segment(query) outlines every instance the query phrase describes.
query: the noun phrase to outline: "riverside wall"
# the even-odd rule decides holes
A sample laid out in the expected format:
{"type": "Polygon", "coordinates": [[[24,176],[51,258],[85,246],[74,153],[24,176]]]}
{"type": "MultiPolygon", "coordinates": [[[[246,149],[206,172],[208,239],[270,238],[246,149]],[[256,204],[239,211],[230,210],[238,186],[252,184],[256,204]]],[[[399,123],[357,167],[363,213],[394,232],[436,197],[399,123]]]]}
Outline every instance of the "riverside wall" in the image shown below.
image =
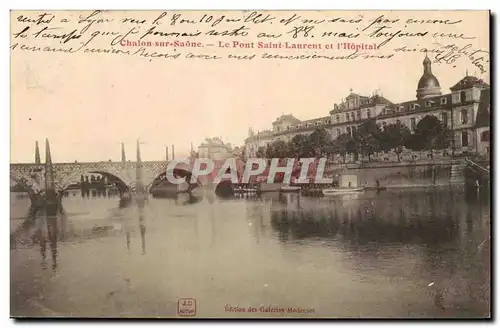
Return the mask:
{"type": "Polygon", "coordinates": [[[343,174],[356,175],[360,184],[367,187],[375,187],[378,179],[380,187],[395,188],[429,187],[457,185],[464,184],[464,167],[459,162],[445,161],[428,161],[430,162],[408,163],[382,163],[378,162],[374,163],[350,164],[331,168],[332,171],[338,174],[343,174]]]}

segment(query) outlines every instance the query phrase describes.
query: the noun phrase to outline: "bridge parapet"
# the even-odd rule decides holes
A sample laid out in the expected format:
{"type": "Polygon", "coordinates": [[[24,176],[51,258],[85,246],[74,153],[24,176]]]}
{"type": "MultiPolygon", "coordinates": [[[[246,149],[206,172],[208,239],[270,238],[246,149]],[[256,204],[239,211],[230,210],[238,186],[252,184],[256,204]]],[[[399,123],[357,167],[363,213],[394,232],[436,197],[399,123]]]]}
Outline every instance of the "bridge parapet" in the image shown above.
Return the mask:
{"type": "MultiPolygon", "coordinates": [[[[58,191],[63,191],[71,184],[80,181],[81,176],[90,173],[95,173],[114,176],[123,182],[129,188],[134,192],[136,183],[137,173],[137,162],[100,162],[54,163],[53,167],[55,179],[55,186],[58,191]]],[[[10,175],[12,180],[38,193],[45,188],[45,164],[14,163],[10,165],[10,175]]],[[[163,161],[145,161],[140,164],[141,169],[142,183],[147,186],[152,184],[154,180],[167,170],[169,162],[163,161]]],[[[191,165],[183,162],[176,164],[177,168],[191,172],[191,165]]]]}

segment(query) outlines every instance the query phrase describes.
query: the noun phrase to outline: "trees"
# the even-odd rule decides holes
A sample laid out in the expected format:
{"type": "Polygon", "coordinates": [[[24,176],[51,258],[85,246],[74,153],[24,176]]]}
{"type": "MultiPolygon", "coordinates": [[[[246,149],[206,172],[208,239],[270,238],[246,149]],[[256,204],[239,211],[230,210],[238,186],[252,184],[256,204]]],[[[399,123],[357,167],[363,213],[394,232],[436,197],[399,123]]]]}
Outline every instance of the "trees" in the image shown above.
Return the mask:
{"type": "Polygon", "coordinates": [[[357,152],[367,156],[369,161],[371,160],[371,155],[376,152],[380,151],[381,146],[380,141],[382,133],[379,127],[376,123],[374,119],[370,119],[359,126],[353,136],[356,146],[357,152]]]}
{"type": "Polygon", "coordinates": [[[323,155],[328,151],[331,140],[330,134],[324,129],[316,129],[312,134],[308,136],[308,143],[311,150],[311,156],[319,157],[323,155]]]}
{"type": "Polygon", "coordinates": [[[389,150],[394,150],[397,155],[398,161],[400,163],[400,157],[404,146],[407,146],[410,139],[411,132],[405,125],[398,121],[399,122],[389,124],[385,126],[385,129],[381,133],[381,149],[388,151],[389,150]]]}
{"type": "Polygon", "coordinates": [[[257,149],[256,156],[258,158],[262,158],[266,157],[266,147],[261,146],[257,149]]]}
{"type": "Polygon", "coordinates": [[[299,157],[297,158],[305,157],[309,157],[311,151],[309,143],[309,139],[307,135],[295,135],[289,142],[287,146],[290,157],[299,157]]]}
{"type": "MultiPolygon", "coordinates": [[[[319,157],[327,153],[330,148],[331,142],[330,134],[324,129],[317,129],[309,135],[302,135],[300,134],[296,135],[289,141],[284,145],[282,144],[277,147],[281,147],[285,149],[284,153],[285,153],[287,157],[298,158],[319,157]]],[[[276,151],[273,151],[277,148],[276,142],[272,144],[273,149],[271,153],[276,155],[276,151]]]]}
{"type": "Polygon", "coordinates": [[[408,140],[407,145],[408,148],[414,150],[431,150],[431,156],[433,156],[433,151],[437,149],[443,149],[448,147],[450,142],[451,132],[438,118],[432,115],[427,115],[421,120],[420,120],[416,126],[415,131],[408,140]]]}
{"type": "Polygon", "coordinates": [[[399,121],[385,125],[383,131],[374,119],[369,119],[348,133],[340,134],[336,139],[332,140],[330,134],[323,128],[316,129],[309,135],[297,134],[287,142],[280,140],[275,141],[264,147],[259,147],[256,157],[279,158],[305,158],[326,156],[336,154],[340,154],[345,162],[347,154],[361,154],[367,156],[370,162],[372,154],[382,151],[395,151],[399,163],[404,147],[413,150],[431,150],[431,157],[434,150],[448,147],[451,134],[446,125],[442,124],[438,118],[432,115],[427,115],[417,124],[413,135],[406,126],[399,121]]]}
{"type": "Polygon", "coordinates": [[[345,162],[347,153],[356,153],[357,149],[356,142],[351,136],[350,134],[346,133],[340,135],[333,141],[333,145],[332,148],[334,152],[335,153],[340,154],[342,157],[344,162],[345,162]]]}
{"type": "Polygon", "coordinates": [[[288,151],[286,142],[282,140],[277,140],[267,145],[265,152],[265,156],[268,158],[284,158],[288,156],[288,151]]]}

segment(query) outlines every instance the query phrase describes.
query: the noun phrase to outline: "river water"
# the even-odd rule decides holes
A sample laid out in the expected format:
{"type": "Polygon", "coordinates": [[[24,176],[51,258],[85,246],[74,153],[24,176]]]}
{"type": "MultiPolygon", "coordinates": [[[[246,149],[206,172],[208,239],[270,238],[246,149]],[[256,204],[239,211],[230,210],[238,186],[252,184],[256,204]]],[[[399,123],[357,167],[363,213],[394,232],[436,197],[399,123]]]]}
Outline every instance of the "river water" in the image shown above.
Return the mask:
{"type": "Polygon", "coordinates": [[[11,193],[11,315],[17,316],[138,317],[178,317],[179,300],[197,317],[407,317],[484,317],[490,314],[490,203],[488,194],[465,194],[459,190],[449,191],[412,190],[371,192],[350,196],[306,197],[295,194],[264,194],[260,197],[222,199],[210,194],[193,197],[181,195],[176,199],[149,199],[141,209],[135,203],[125,204],[115,197],[82,198],[76,191],[63,199],[64,213],[54,220],[38,216],[34,219],[25,219],[30,199],[11,193]],[[194,299],[187,304],[185,298],[194,299]]]}

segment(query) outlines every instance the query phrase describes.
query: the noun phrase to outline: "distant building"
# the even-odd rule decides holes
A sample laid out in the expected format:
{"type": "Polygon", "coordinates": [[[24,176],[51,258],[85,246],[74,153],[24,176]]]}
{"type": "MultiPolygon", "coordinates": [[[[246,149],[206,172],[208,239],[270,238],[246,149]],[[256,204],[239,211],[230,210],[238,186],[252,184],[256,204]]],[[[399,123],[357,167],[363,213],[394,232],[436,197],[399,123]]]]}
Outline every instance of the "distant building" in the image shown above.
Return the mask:
{"type": "Polygon", "coordinates": [[[253,129],[249,129],[249,137],[245,141],[244,152],[244,156],[248,158],[256,157],[259,149],[261,147],[265,148],[267,145],[273,141],[274,137],[273,131],[268,130],[262,131],[255,133],[253,129]]]}
{"type": "Polygon", "coordinates": [[[217,137],[211,138],[206,138],[204,142],[198,147],[198,156],[201,158],[209,158],[213,160],[224,160],[229,157],[233,156],[231,144],[229,143],[224,143],[221,139],[217,137]]]}
{"type": "Polygon", "coordinates": [[[329,112],[330,116],[304,121],[298,119],[291,115],[282,115],[272,123],[273,131],[266,131],[265,135],[255,134],[251,130],[248,137],[245,141],[245,149],[248,156],[254,156],[259,146],[264,146],[276,140],[289,140],[298,134],[308,135],[318,128],[323,128],[329,132],[333,139],[344,133],[353,134],[361,123],[374,118],[382,128],[388,124],[399,122],[407,126],[413,132],[419,121],[427,115],[434,115],[453,131],[454,145],[458,154],[463,152],[474,153],[480,155],[488,155],[490,151],[490,86],[483,81],[468,74],[451,88],[451,93],[442,94],[441,87],[437,77],[432,74],[431,60],[426,56],[423,62],[423,73],[417,84],[416,93],[416,99],[395,104],[377,93],[370,96],[364,96],[352,92],[329,112]]]}

